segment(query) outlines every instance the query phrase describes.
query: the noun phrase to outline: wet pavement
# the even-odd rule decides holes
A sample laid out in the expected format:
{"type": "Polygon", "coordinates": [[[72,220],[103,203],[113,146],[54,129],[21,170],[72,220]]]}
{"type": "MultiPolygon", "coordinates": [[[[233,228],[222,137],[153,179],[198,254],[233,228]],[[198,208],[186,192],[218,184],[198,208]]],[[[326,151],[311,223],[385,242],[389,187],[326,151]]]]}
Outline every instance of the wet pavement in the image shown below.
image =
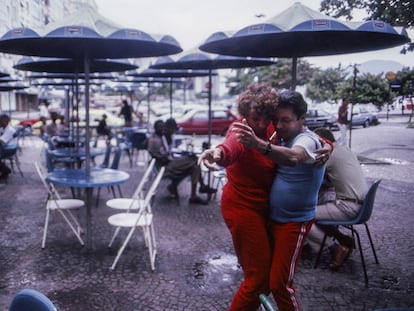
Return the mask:
{"type": "MultiPolygon", "coordinates": [[[[6,310],[14,294],[22,288],[34,288],[46,294],[61,311],[102,310],[226,310],[242,277],[242,273],[235,258],[230,237],[221,217],[219,205],[220,192],[207,206],[188,204],[190,182],[186,180],[178,187],[181,195],[180,205],[169,198],[165,189],[167,181],[162,181],[153,206],[158,251],[155,271],[151,271],[148,254],[140,231],[130,242],[113,271],[109,269],[124,235],[116,241],[112,249],[107,247],[113,231],[107,220],[114,211],[105,206],[105,201],[112,197],[110,192],[102,189],[99,207],[93,209],[93,247],[91,251],[82,247],[58,215],[52,218],[45,250],[40,249],[44,220],[44,206],[46,195],[35,172],[34,160],[44,161],[41,155],[42,143],[37,137],[25,137],[20,157],[24,178],[17,173],[10,176],[7,184],[0,184],[0,310],[6,310]]],[[[414,307],[414,240],[411,233],[414,222],[414,128],[407,128],[407,115],[403,118],[392,115],[388,122],[383,117],[379,126],[352,130],[352,149],[360,155],[367,178],[370,183],[378,178],[382,178],[372,218],[369,223],[380,263],[376,265],[363,227],[359,227],[363,242],[370,285],[366,288],[358,251],[354,252],[339,272],[331,272],[328,267],[328,254],[324,254],[317,269],[313,268],[314,255],[305,252],[300,261],[295,279],[297,291],[303,310],[371,310],[388,307],[414,307]]],[[[131,174],[131,180],[121,187],[125,196],[131,195],[145,167],[136,164],[130,169],[127,157],[122,157],[121,168],[131,174]]],[[[70,190],[58,188],[64,195],[70,197],[70,190]]],[[[221,138],[216,136],[212,142],[218,142],[221,138]]],[[[84,224],[84,213],[80,213],[81,218],[84,224]]]]}

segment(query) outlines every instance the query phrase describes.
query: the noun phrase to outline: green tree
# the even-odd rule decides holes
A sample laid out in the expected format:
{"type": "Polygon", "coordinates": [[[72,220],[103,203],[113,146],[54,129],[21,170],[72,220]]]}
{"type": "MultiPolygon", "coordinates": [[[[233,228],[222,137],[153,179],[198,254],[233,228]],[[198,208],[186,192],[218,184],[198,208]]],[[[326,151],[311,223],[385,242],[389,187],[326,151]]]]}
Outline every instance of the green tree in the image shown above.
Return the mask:
{"type": "MultiPolygon", "coordinates": [[[[238,69],[235,76],[227,78],[226,82],[229,87],[229,94],[234,95],[238,94],[256,80],[259,82],[266,82],[271,84],[275,89],[289,89],[292,83],[292,59],[278,59],[275,65],[265,66],[242,69],[238,69]]],[[[316,69],[307,61],[299,59],[297,63],[297,80],[296,85],[305,85],[310,81],[316,69]]]]}
{"type": "Polygon", "coordinates": [[[414,68],[410,69],[409,67],[404,67],[402,70],[397,72],[396,75],[395,81],[401,86],[400,90],[399,95],[410,96],[412,96],[414,91],[414,68]]]}
{"type": "MultiPolygon", "coordinates": [[[[384,21],[395,26],[400,26],[408,28],[414,27],[414,7],[413,0],[397,0],[389,1],[381,0],[383,1],[373,0],[345,0],[341,1],[335,0],[322,0],[320,6],[320,11],[334,17],[339,17],[343,16],[352,21],[353,9],[362,9],[368,12],[367,19],[380,20],[384,21]]],[[[402,53],[414,50],[414,43],[409,43],[403,48],[402,53]]]]}
{"type": "Polygon", "coordinates": [[[306,96],[312,100],[316,102],[321,102],[325,101],[332,102],[337,102],[342,96],[342,88],[343,84],[346,79],[347,75],[346,69],[344,69],[339,66],[336,68],[329,68],[325,70],[319,70],[315,72],[311,80],[307,85],[306,96]]]}
{"type": "Polygon", "coordinates": [[[342,87],[342,96],[346,96],[352,100],[355,99],[355,103],[360,103],[364,104],[368,103],[372,103],[378,107],[378,109],[382,107],[384,103],[389,102],[390,98],[389,88],[388,81],[383,78],[381,74],[375,75],[367,73],[368,74],[357,75],[355,89],[353,87],[353,77],[349,77],[344,83],[342,87]]]}

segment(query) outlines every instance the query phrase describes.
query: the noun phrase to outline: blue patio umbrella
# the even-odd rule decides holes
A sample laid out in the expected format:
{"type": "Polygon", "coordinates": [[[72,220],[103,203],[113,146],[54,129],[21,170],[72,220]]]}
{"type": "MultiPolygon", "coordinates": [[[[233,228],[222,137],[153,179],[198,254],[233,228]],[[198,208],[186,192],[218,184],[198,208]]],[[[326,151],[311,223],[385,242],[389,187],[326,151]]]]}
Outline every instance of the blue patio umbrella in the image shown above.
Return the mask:
{"type": "MultiPolygon", "coordinates": [[[[41,73],[33,72],[35,73],[30,73],[26,76],[28,80],[33,79],[51,78],[54,79],[73,79],[77,77],[79,79],[85,79],[85,75],[83,73],[79,74],[69,73],[55,73],[39,72],[41,73]]],[[[89,79],[92,80],[98,79],[99,80],[114,80],[116,79],[118,75],[117,73],[109,72],[102,73],[98,72],[99,73],[90,73],[89,79]]]]}
{"type": "Polygon", "coordinates": [[[263,23],[246,26],[240,30],[228,33],[224,32],[217,32],[213,34],[200,46],[201,50],[214,53],[237,56],[266,57],[292,58],[292,90],[296,85],[296,66],[298,57],[322,56],[362,52],[389,48],[404,44],[410,41],[404,28],[400,31],[383,21],[344,22],[315,11],[299,3],[295,3],[291,7],[263,23]]]}
{"type": "MultiPolygon", "coordinates": [[[[89,76],[89,82],[80,82],[78,72],[85,72],[85,64],[82,60],[70,58],[55,58],[45,57],[33,58],[29,56],[25,56],[17,61],[13,68],[20,70],[44,73],[53,73],[62,75],[65,74],[71,74],[73,79],[66,79],[65,85],[62,81],[52,80],[42,81],[44,85],[53,86],[57,89],[58,88],[67,90],[65,86],[69,86],[72,88],[74,96],[72,99],[72,107],[75,106],[75,110],[79,109],[77,105],[73,105],[74,99],[78,97],[79,91],[79,85],[82,84],[88,87],[97,83],[92,81],[97,81],[89,76]]],[[[139,66],[132,63],[127,59],[91,59],[89,71],[91,74],[125,71],[135,69],[139,66]]],[[[69,120],[69,109],[67,109],[65,117],[69,120]]],[[[82,78],[86,78],[84,74],[82,78]]]]}
{"type": "MultiPolygon", "coordinates": [[[[9,31],[0,38],[0,52],[23,55],[33,56],[67,58],[74,59],[78,62],[83,62],[83,71],[86,83],[85,94],[86,126],[89,127],[89,78],[92,60],[109,58],[113,59],[124,58],[152,57],[173,54],[182,51],[177,41],[169,35],[161,36],[153,36],[140,30],[120,27],[97,13],[91,6],[87,6],[58,22],[50,24],[43,30],[37,30],[26,28],[16,28],[9,31]]],[[[86,144],[86,175],[90,176],[89,144],[86,144]]],[[[89,131],[87,131],[86,140],[89,141],[89,131]]]]}
{"type": "Polygon", "coordinates": [[[10,76],[10,73],[5,69],[0,69],[0,78],[10,76]]]}
{"type": "Polygon", "coordinates": [[[7,76],[0,77],[0,83],[13,82],[21,81],[22,80],[14,76],[9,75],[7,76]]]}
{"type": "Polygon", "coordinates": [[[7,82],[5,83],[0,83],[0,91],[8,91],[19,90],[31,87],[26,83],[22,82],[7,82]]]}
{"type": "MultiPolygon", "coordinates": [[[[170,109],[170,115],[172,118],[173,106],[173,97],[172,95],[173,83],[177,81],[177,78],[187,78],[196,77],[209,76],[210,72],[204,69],[200,70],[186,69],[164,69],[148,68],[142,71],[133,71],[127,72],[127,76],[140,77],[168,78],[170,87],[169,89],[170,109]]],[[[156,60],[155,65],[160,63],[173,62],[172,58],[168,56],[164,56],[156,60]]],[[[214,71],[211,75],[215,75],[218,73],[214,71]]],[[[179,81],[182,82],[186,81],[179,81]]]]}
{"type": "MultiPolygon", "coordinates": [[[[16,64],[13,68],[26,71],[46,73],[59,73],[57,74],[67,73],[76,75],[76,74],[85,72],[84,62],[82,60],[67,58],[52,58],[46,57],[34,58],[26,56],[18,60],[16,64]]],[[[125,71],[137,68],[138,66],[132,63],[127,59],[92,59],[90,62],[90,67],[89,69],[90,73],[97,73],[118,72],[125,71]]]]}
{"type": "Polygon", "coordinates": [[[152,67],[150,68],[175,70],[179,69],[206,70],[209,72],[208,93],[209,120],[208,133],[208,144],[211,145],[211,108],[212,96],[211,92],[212,80],[212,75],[213,69],[238,68],[265,66],[271,65],[275,63],[273,60],[266,58],[261,58],[241,57],[220,55],[216,55],[199,51],[190,50],[181,54],[179,54],[176,61],[167,58],[163,58],[157,63],[149,67],[152,67]]]}

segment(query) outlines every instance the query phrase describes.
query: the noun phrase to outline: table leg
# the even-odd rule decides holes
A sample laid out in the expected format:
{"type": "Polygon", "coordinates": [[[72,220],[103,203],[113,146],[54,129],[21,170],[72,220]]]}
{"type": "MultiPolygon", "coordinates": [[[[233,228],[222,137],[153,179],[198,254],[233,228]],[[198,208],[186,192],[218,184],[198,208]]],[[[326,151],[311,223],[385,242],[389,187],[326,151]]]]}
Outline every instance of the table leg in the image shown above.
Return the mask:
{"type": "Polygon", "coordinates": [[[92,249],[92,207],[91,209],[92,201],[92,194],[93,188],[86,188],[86,246],[88,250],[92,249]]]}

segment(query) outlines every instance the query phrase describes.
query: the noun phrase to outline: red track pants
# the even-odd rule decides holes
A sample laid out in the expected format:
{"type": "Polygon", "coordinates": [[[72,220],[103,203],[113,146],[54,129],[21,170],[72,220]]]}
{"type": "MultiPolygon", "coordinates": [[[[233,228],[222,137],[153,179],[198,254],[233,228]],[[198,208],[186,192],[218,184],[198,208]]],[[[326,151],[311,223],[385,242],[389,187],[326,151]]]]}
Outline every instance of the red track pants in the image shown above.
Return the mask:
{"type": "Polygon", "coordinates": [[[229,310],[234,311],[256,311],[260,304],[259,294],[264,293],[269,293],[269,275],[271,259],[271,251],[268,228],[267,226],[268,212],[267,208],[260,211],[246,208],[236,204],[222,204],[222,210],[223,218],[231,233],[232,238],[235,250],[239,263],[242,267],[244,275],[244,279],[234,297],[229,310]]]}
{"type": "Polygon", "coordinates": [[[270,276],[270,289],[277,304],[279,311],[283,311],[300,310],[299,304],[296,298],[293,282],[294,275],[302,250],[305,239],[312,225],[313,221],[298,223],[278,223],[271,220],[270,229],[273,240],[273,249],[272,262],[270,276]]]}

